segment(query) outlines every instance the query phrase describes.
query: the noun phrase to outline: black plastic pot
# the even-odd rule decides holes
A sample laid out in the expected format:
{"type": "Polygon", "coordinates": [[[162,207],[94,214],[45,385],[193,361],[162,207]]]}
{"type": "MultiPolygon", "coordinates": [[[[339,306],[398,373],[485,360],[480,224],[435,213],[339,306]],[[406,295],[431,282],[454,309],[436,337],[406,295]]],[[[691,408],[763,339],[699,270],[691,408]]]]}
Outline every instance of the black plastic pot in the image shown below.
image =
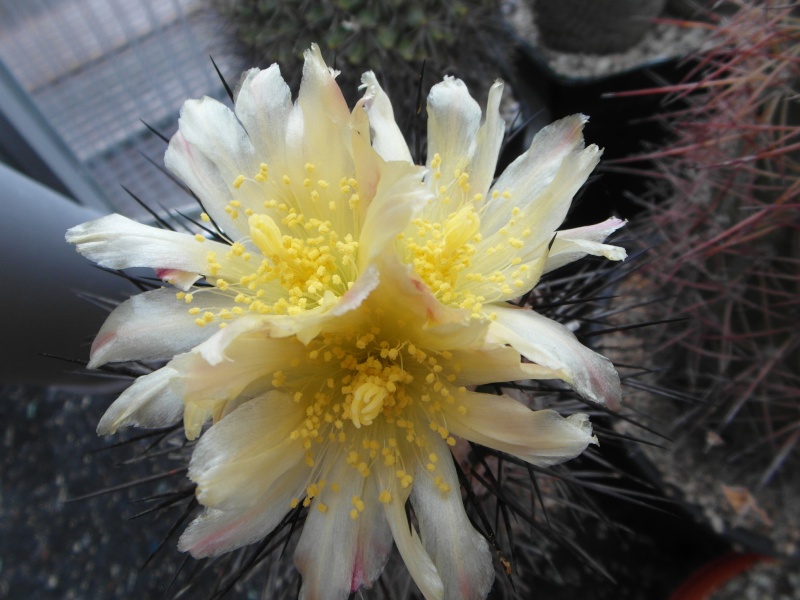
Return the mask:
{"type": "Polygon", "coordinates": [[[537,0],[533,5],[539,31],[545,44],[550,48],[556,50],[594,54],[607,54],[626,50],[641,40],[652,24],[652,20],[660,15],[667,0],[537,0]]]}

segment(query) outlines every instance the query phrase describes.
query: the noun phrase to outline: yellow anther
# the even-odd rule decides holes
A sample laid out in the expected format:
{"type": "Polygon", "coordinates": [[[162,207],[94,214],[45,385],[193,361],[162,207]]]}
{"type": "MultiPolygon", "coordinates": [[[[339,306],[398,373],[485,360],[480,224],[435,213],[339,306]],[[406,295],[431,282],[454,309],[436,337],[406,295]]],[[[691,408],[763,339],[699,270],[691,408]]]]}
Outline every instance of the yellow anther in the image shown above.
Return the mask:
{"type": "Polygon", "coordinates": [[[233,183],[233,188],[238,189],[241,187],[245,180],[244,176],[240,174],[236,178],[233,183]]]}
{"type": "Polygon", "coordinates": [[[195,241],[202,242],[206,241],[206,239],[202,234],[198,233],[194,235],[195,241]]]}
{"type": "Polygon", "coordinates": [[[379,501],[382,503],[387,504],[391,502],[392,498],[391,493],[387,490],[382,490],[379,496],[379,501]]]}

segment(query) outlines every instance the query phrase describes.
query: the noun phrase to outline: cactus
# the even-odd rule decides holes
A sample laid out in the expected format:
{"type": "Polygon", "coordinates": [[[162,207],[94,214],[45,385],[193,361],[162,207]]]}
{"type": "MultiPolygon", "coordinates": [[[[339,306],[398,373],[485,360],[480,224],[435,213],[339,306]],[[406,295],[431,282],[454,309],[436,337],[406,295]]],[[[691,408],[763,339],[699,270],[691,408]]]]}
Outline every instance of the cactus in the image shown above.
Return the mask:
{"type": "Polygon", "coordinates": [[[800,21],[785,2],[737,0],[726,4],[734,11],[728,16],[707,12],[708,22],[684,24],[709,30],[709,44],[695,57],[695,66],[681,84],[627,94],[667,93],[667,106],[679,106],[660,117],[672,136],[664,147],[634,160],[651,159],[657,167],[647,172],[659,180],[648,214],[650,240],[656,240],[658,258],[646,275],[656,289],[673,297],[662,308],[669,316],[686,318],[668,329],[660,347],[673,362],[672,382],[707,403],[683,406],[679,420],[733,450],[728,460],[747,457],[746,468],[755,472],[754,488],[764,487],[787,462],[800,458],[800,405],[797,401],[800,343],[797,327],[800,286],[800,180],[798,106],[798,57],[800,53],[800,21]]]}
{"type": "Polygon", "coordinates": [[[339,82],[349,101],[355,101],[362,71],[372,70],[380,77],[400,116],[411,116],[416,109],[420,72],[425,61],[426,81],[435,82],[447,73],[460,77],[474,90],[487,86],[507,69],[512,49],[509,36],[504,32],[497,0],[448,0],[444,2],[429,0],[324,0],[317,2],[290,0],[280,2],[260,0],[211,0],[229,22],[251,59],[257,62],[293,65],[312,42],[318,43],[325,54],[334,59],[341,72],[339,82]]]}

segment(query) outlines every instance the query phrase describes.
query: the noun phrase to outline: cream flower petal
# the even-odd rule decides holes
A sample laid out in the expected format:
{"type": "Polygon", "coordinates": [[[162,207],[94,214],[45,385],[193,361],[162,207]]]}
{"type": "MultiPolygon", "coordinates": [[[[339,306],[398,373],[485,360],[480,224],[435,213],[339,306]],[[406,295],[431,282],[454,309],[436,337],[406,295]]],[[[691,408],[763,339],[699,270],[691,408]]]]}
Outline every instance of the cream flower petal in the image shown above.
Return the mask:
{"type": "Polygon", "coordinates": [[[214,509],[208,509],[191,523],[179,539],[178,546],[179,551],[188,551],[196,558],[216,556],[258,541],[270,533],[281,521],[287,512],[291,501],[302,494],[306,481],[307,469],[303,463],[294,466],[281,476],[264,496],[250,508],[236,511],[225,511],[214,509]]]}
{"type": "Polygon", "coordinates": [[[582,185],[599,160],[600,151],[593,145],[584,149],[582,129],[588,118],[582,115],[572,115],[543,128],[534,138],[529,149],[506,168],[492,188],[500,192],[508,192],[510,199],[501,197],[490,199],[481,217],[481,231],[486,239],[508,223],[513,207],[519,208],[527,223],[535,224],[526,245],[534,248],[543,242],[549,242],[554,232],[563,221],[568,211],[572,197],[582,185]]]}
{"type": "MultiPolygon", "coordinates": [[[[291,466],[300,462],[303,457],[302,449],[285,438],[277,445],[266,448],[254,448],[251,456],[231,457],[228,463],[218,465],[214,468],[202,469],[198,468],[196,474],[189,476],[199,485],[197,499],[206,507],[229,511],[241,510],[256,505],[260,499],[287,470],[291,466]]],[[[213,426],[200,439],[200,443],[219,425],[221,425],[239,410],[249,407],[253,400],[245,403],[213,426]]],[[[269,431],[273,432],[273,426],[269,425],[269,431]]],[[[299,418],[294,425],[300,422],[299,418]]]]}
{"type": "Polygon", "coordinates": [[[272,388],[273,373],[295,358],[299,360],[304,351],[303,345],[293,338],[272,339],[269,335],[269,329],[264,327],[264,321],[256,318],[238,320],[189,352],[176,357],[168,364],[180,372],[183,383],[184,405],[184,423],[187,439],[196,439],[203,425],[210,417],[217,421],[233,410],[243,399],[257,395],[272,388]]]}
{"type": "Polygon", "coordinates": [[[444,586],[440,575],[430,556],[423,545],[417,532],[409,523],[405,510],[405,503],[409,493],[401,491],[392,473],[383,473],[381,479],[383,489],[392,490],[392,501],[384,505],[385,514],[397,548],[411,576],[426,600],[441,600],[444,596],[444,586]]]}
{"type": "MultiPolygon", "coordinates": [[[[445,351],[449,349],[469,347],[475,349],[480,347],[485,338],[489,323],[475,323],[470,327],[464,327],[464,321],[454,321],[453,316],[462,316],[464,311],[451,311],[456,314],[446,316],[450,321],[425,327],[419,334],[415,336],[422,345],[433,350],[445,351]]],[[[440,311],[436,313],[429,313],[431,317],[430,321],[435,323],[445,311],[440,311]]],[[[512,374],[508,370],[506,374],[512,374]]]]}
{"type": "Polygon", "coordinates": [[[221,330],[217,330],[206,342],[195,347],[190,352],[183,355],[176,356],[174,360],[179,360],[180,367],[186,370],[187,375],[191,374],[192,369],[202,369],[215,366],[230,361],[229,357],[226,353],[230,345],[234,343],[239,337],[255,330],[264,329],[266,334],[264,338],[269,337],[266,323],[256,317],[249,316],[238,319],[221,330]]]}
{"type": "Polygon", "coordinates": [[[428,161],[427,165],[430,169],[435,155],[439,154],[441,161],[439,168],[442,173],[442,181],[444,185],[456,177],[455,172],[465,170],[470,166],[477,147],[477,138],[482,116],[480,107],[470,95],[463,81],[446,76],[444,80],[432,87],[428,97],[428,161]]]}
{"type": "Polygon", "coordinates": [[[168,366],[140,377],[116,399],[105,413],[98,424],[96,432],[100,435],[109,435],[115,433],[120,428],[130,426],[153,428],[165,427],[178,422],[183,412],[183,402],[177,382],[178,372],[168,366]]]}
{"type": "MultiPolygon", "coordinates": [[[[341,297],[336,305],[330,312],[332,316],[340,316],[348,312],[356,309],[376,288],[379,284],[380,280],[379,268],[374,264],[370,264],[360,275],[358,279],[352,287],[341,297]]],[[[316,336],[317,331],[313,335],[299,336],[298,339],[304,343],[316,336]]]]}
{"type": "Polygon", "coordinates": [[[476,150],[469,172],[470,192],[486,195],[494,178],[497,162],[505,133],[505,123],[501,117],[499,110],[504,84],[500,81],[496,81],[489,90],[485,120],[478,132],[476,150]]]}
{"type": "Polygon", "coordinates": [[[490,326],[490,335],[493,341],[509,344],[524,356],[533,362],[551,369],[584,398],[615,409],[619,407],[621,395],[619,376],[609,360],[581,344],[568,328],[530,310],[496,306],[495,311],[497,316],[490,326]]]}
{"type": "Polygon", "coordinates": [[[356,555],[353,571],[350,591],[354,592],[360,588],[365,587],[369,588],[380,575],[388,560],[394,545],[392,539],[391,530],[379,500],[379,492],[378,487],[374,481],[367,481],[363,487],[363,500],[366,508],[358,517],[358,535],[356,543],[356,555]]]}
{"type": "MultiPolygon", "coordinates": [[[[188,314],[186,303],[177,300],[172,289],[162,288],[134,296],[116,307],[107,318],[92,344],[88,368],[96,368],[110,362],[141,360],[163,360],[192,349],[215,333],[215,329],[197,327],[194,322],[195,317],[188,314]]],[[[197,294],[191,305],[204,310],[210,308],[226,308],[235,305],[233,298],[222,294],[197,294]]]]}
{"type": "Polygon", "coordinates": [[[430,476],[422,475],[416,479],[411,496],[411,500],[419,525],[422,542],[433,561],[444,585],[444,598],[448,600],[481,600],[486,598],[494,579],[491,553],[485,538],[473,528],[464,510],[458,478],[448,448],[443,440],[430,430],[424,434],[429,448],[443,459],[439,460],[437,472],[441,479],[437,485],[430,476]],[[445,494],[439,488],[443,484],[450,488],[445,494]]]}
{"type": "Polygon", "coordinates": [[[246,131],[260,161],[269,163],[275,172],[282,173],[287,171],[286,146],[285,147],[289,116],[292,110],[291,91],[281,75],[279,65],[273,64],[267,70],[251,69],[244,74],[235,93],[235,114],[246,131]]]}
{"type": "Polygon", "coordinates": [[[404,138],[395,120],[394,114],[390,99],[383,90],[373,72],[369,71],[363,74],[362,82],[366,89],[364,97],[364,106],[369,116],[370,125],[373,131],[372,146],[385,161],[399,161],[412,162],[412,157],[404,138]]]}
{"type": "MultiPolygon", "coordinates": [[[[350,111],[332,72],[325,63],[318,46],[312,43],[311,49],[304,52],[305,60],[302,79],[298,96],[297,107],[302,111],[303,127],[307,140],[302,149],[305,161],[316,165],[322,178],[337,183],[344,172],[348,172],[350,157],[343,152],[331,152],[331,148],[346,148],[345,132],[350,121],[350,111]]],[[[298,166],[302,169],[304,163],[300,162],[298,166]]],[[[287,156],[289,160],[297,157],[287,156]]]]}
{"type": "MultiPolygon", "coordinates": [[[[287,125],[285,146],[286,154],[286,173],[289,178],[294,181],[300,181],[304,175],[302,164],[307,158],[305,153],[307,145],[304,137],[314,130],[307,131],[303,110],[296,100],[289,114],[287,125]]],[[[300,204],[301,211],[309,208],[304,204],[300,204]]],[[[339,139],[343,136],[339,135],[335,139],[339,139]]],[[[308,60],[308,56],[306,56],[306,63],[308,60]]]]}
{"type": "MultiPolygon", "coordinates": [[[[353,508],[352,497],[363,498],[364,482],[344,460],[338,460],[326,475],[327,484],[311,506],[294,557],[295,564],[303,577],[300,599],[319,600],[344,600],[364,583],[370,586],[374,578],[369,578],[364,565],[364,551],[377,546],[381,551],[387,544],[387,538],[375,544],[369,538],[366,548],[359,548],[362,519],[366,519],[368,523],[384,524],[374,531],[366,532],[367,538],[386,533],[385,517],[378,503],[370,504],[364,503],[365,510],[354,520],[350,515],[353,508]],[[337,488],[333,490],[330,482],[337,482],[337,488]]],[[[377,557],[379,562],[384,563],[385,554],[377,557]]],[[[370,565],[369,571],[374,571],[374,566],[370,565]]]]}
{"type": "Polygon", "coordinates": [[[241,224],[237,225],[234,221],[224,210],[224,206],[230,198],[229,185],[222,178],[213,162],[201,153],[196,151],[186,140],[183,134],[179,129],[171,138],[164,159],[165,167],[181,180],[190,191],[194,194],[222,232],[228,232],[229,236],[237,237],[242,228],[241,224]]]}
{"type": "Polygon", "coordinates": [[[621,247],[601,243],[615,231],[625,225],[626,221],[612,217],[603,222],[594,225],[559,231],[550,249],[544,271],[546,273],[582,258],[587,255],[602,256],[610,260],[624,260],[627,256],[625,249],[621,247]]]}
{"type": "Polygon", "coordinates": [[[189,289],[201,278],[201,274],[173,269],[156,269],[156,276],[163,281],[185,291],[189,289]]]}
{"type": "Polygon", "coordinates": [[[234,182],[239,175],[254,176],[259,170],[253,147],[244,129],[230,109],[212,98],[205,97],[200,100],[189,100],[183,105],[179,122],[179,130],[171,139],[164,159],[166,167],[178,177],[201,201],[205,210],[229,238],[238,239],[249,234],[246,219],[233,219],[224,209],[227,204],[234,196],[234,182]]]}
{"type": "Polygon", "coordinates": [[[219,255],[220,275],[238,279],[242,273],[239,268],[224,259],[229,246],[209,240],[201,242],[187,235],[144,225],[117,214],[113,214],[73,227],[67,231],[66,241],[75,245],[79,253],[102,266],[114,269],[123,269],[135,267],[148,267],[156,269],[174,269],[196,273],[204,273],[208,266],[207,257],[209,252],[215,252],[219,255]]]}
{"type": "Polygon", "coordinates": [[[510,454],[540,467],[548,467],[576,457],[591,443],[598,443],[592,434],[588,416],[581,413],[565,418],[552,410],[533,410],[506,396],[487,397],[484,393],[464,392],[458,396],[458,403],[467,410],[464,414],[453,410],[449,411],[447,421],[450,432],[470,441],[510,454]]]}
{"type": "Polygon", "coordinates": [[[420,187],[421,169],[408,163],[395,162],[385,163],[382,175],[362,227],[360,244],[366,251],[359,253],[359,264],[362,269],[382,255],[395,243],[396,236],[404,229],[409,222],[423,207],[432,196],[420,187]]]}
{"type": "Polygon", "coordinates": [[[232,183],[240,173],[257,174],[259,166],[254,146],[248,134],[232,110],[217,100],[206,96],[197,100],[191,99],[186,101],[182,107],[179,122],[179,128],[185,139],[196,151],[200,152],[215,164],[223,181],[231,186],[229,191],[233,191],[232,183]]]}
{"type": "Polygon", "coordinates": [[[210,428],[199,440],[194,450],[189,467],[189,476],[197,485],[197,498],[204,506],[224,510],[238,510],[254,506],[280,477],[303,458],[303,448],[290,440],[289,435],[304,419],[303,409],[286,394],[273,391],[245,403],[210,428]]]}
{"type": "Polygon", "coordinates": [[[363,223],[377,191],[378,186],[382,173],[385,169],[385,162],[370,144],[370,124],[368,115],[364,107],[363,97],[354,108],[351,115],[350,132],[351,150],[355,165],[356,179],[358,183],[358,219],[363,223]]]}
{"type": "MultiPolygon", "coordinates": [[[[522,175],[518,181],[504,181],[512,187],[504,188],[503,178],[516,163],[512,164],[495,186],[495,190],[502,189],[509,194],[508,200],[502,196],[490,200],[481,222],[481,232],[486,234],[482,242],[476,245],[477,257],[473,264],[473,271],[480,273],[495,273],[505,277],[508,283],[500,286],[483,284],[474,287],[474,291],[486,296],[495,302],[510,301],[535,286],[544,271],[548,255],[547,247],[554,237],[554,233],[567,214],[572,198],[599,161],[599,151],[595,145],[583,150],[576,150],[564,158],[557,172],[546,189],[539,190],[534,196],[529,190],[546,179],[548,175],[544,174],[542,180],[526,179],[522,175]],[[503,212],[506,222],[500,222],[497,217],[503,212]],[[528,227],[529,223],[535,223],[536,227],[528,227]],[[519,216],[513,216],[517,210],[519,216]]],[[[534,172],[538,162],[548,162],[542,158],[533,158],[529,169],[534,172]]],[[[557,137],[558,129],[551,135],[545,137],[557,137]]],[[[580,129],[576,129],[581,143],[580,129]]],[[[558,136],[567,133],[562,130],[558,136]]]]}
{"type": "Polygon", "coordinates": [[[504,381],[517,381],[531,379],[531,374],[521,362],[520,354],[513,348],[506,346],[496,346],[463,350],[456,350],[452,352],[453,360],[460,368],[458,379],[460,385],[467,386],[472,386],[504,381]]]}

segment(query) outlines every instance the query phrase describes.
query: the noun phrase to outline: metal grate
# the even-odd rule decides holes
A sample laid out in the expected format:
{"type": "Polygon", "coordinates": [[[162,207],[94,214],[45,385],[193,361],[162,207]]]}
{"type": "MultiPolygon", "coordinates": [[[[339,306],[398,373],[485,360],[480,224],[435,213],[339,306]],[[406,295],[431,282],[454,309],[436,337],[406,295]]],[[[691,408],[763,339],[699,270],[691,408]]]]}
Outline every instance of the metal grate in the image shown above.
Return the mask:
{"type": "Polygon", "coordinates": [[[120,184],[125,185],[141,198],[171,208],[186,207],[189,201],[183,191],[144,158],[143,153],[161,165],[165,144],[146,129],[142,119],[166,135],[174,133],[180,106],[186,99],[208,95],[220,98],[225,94],[208,57],[212,54],[224,74],[236,74],[245,67],[206,1],[195,0],[0,0],[0,57],[77,158],[86,165],[115,211],[144,220],[148,214],[129,197],[120,184]]]}

